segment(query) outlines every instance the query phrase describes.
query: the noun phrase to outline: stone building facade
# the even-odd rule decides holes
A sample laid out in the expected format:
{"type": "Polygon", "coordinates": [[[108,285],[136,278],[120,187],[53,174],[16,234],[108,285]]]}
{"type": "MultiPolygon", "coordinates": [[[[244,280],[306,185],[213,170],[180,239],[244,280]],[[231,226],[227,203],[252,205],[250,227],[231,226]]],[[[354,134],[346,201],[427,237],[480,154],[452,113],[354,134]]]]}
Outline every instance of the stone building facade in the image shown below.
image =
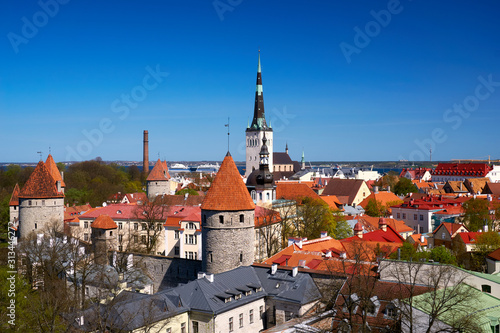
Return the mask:
{"type": "Polygon", "coordinates": [[[51,223],[55,223],[62,228],[64,221],[64,196],[61,185],[61,181],[55,181],[46,165],[40,161],[19,193],[19,226],[18,230],[20,238],[26,238],[32,232],[37,232],[41,231],[51,223]]]}
{"type": "Polygon", "coordinates": [[[252,264],[254,260],[254,254],[255,206],[234,162],[231,156],[228,152],[201,206],[203,251],[202,256],[202,271],[212,274],[221,273],[238,267],[252,264]]]}

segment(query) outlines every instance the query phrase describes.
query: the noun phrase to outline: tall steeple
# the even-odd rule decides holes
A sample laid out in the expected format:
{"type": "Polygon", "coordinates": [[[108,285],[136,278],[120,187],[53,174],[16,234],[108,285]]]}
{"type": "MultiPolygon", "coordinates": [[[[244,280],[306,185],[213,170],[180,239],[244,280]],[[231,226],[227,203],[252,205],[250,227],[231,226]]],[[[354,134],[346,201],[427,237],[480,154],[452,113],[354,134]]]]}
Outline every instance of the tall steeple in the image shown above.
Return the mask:
{"type": "Polygon", "coordinates": [[[256,86],[256,90],[254,110],[254,115],[250,129],[258,130],[262,129],[265,130],[269,128],[266,122],[265,116],[263,94],[262,77],[261,70],[260,53],[259,49],[258,64],[257,79],[256,86]]]}
{"type": "Polygon", "coordinates": [[[247,125],[246,132],[246,170],[245,174],[247,178],[253,171],[259,169],[259,154],[261,149],[262,141],[265,133],[269,155],[269,169],[273,171],[273,130],[271,127],[271,123],[267,124],[265,117],[263,93],[261,68],[260,53],[259,49],[258,61],[257,78],[254,109],[254,114],[251,123],[247,125]]]}

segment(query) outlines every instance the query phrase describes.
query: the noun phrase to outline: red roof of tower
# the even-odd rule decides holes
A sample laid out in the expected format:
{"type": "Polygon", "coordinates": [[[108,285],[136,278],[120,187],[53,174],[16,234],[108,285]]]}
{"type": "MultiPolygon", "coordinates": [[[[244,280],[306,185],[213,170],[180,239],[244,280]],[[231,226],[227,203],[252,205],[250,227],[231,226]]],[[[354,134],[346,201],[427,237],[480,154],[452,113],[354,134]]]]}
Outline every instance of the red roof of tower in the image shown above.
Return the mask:
{"type": "Polygon", "coordinates": [[[92,228],[105,229],[113,229],[117,228],[117,224],[107,215],[104,214],[99,216],[92,222],[91,226],[92,228]]]}
{"type": "Polygon", "coordinates": [[[165,181],[170,179],[170,176],[168,172],[168,168],[166,162],[162,162],[159,158],[154,167],[150,172],[147,178],[147,181],[165,181]]]}
{"type": "Polygon", "coordinates": [[[18,206],[19,204],[19,198],[18,198],[20,190],[19,187],[20,186],[16,183],[15,187],[12,194],[11,198],[9,202],[9,206],[18,206]]]}
{"type": "Polygon", "coordinates": [[[49,171],[42,160],[37,165],[27,181],[21,190],[18,198],[61,198],[65,195],[61,192],[57,192],[56,183],[54,179],[51,175],[49,171]]]}
{"type": "Polygon", "coordinates": [[[201,208],[205,210],[227,211],[250,210],[255,209],[255,205],[252,200],[248,191],[231,156],[228,152],[223,161],[202,203],[201,208]]]}
{"type": "Polygon", "coordinates": [[[61,181],[61,186],[65,188],[65,184],[63,180],[60,172],[51,154],[49,154],[45,162],[45,165],[49,171],[51,175],[54,179],[56,181],[61,181]]]}

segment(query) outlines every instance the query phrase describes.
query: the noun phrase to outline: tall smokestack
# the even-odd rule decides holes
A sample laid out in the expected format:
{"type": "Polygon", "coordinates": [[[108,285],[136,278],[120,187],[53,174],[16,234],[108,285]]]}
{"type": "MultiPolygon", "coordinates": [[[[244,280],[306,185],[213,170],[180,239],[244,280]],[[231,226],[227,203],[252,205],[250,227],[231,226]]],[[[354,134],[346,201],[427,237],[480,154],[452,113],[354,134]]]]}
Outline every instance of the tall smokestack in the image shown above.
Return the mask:
{"type": "Polygon", "coordinates": [[[148,175],[149,171],[149,156],[148,137],[148,130],[144,130],[143,147],[143,171],[146,176],[148,175]]]}

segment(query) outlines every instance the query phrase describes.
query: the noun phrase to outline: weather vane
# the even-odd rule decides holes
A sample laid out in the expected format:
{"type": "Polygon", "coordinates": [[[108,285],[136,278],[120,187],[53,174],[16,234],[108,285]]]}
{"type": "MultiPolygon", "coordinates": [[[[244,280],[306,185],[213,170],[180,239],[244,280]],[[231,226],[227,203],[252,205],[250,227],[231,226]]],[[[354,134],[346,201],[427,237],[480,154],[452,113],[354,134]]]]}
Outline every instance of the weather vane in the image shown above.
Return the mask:
{"type": "Polygon", "coordinates": [[[37,152],[40,156],[40,160],[42,160],[42,151],[37,151],[37,152]]]}
{"type": "Polygon", "coordinates": [[[230,139],[230,119],[228,116],[228,123],[224,126],[228,128],[227,136],[228,134],[228,151],[229,153],[230,139]]]}

